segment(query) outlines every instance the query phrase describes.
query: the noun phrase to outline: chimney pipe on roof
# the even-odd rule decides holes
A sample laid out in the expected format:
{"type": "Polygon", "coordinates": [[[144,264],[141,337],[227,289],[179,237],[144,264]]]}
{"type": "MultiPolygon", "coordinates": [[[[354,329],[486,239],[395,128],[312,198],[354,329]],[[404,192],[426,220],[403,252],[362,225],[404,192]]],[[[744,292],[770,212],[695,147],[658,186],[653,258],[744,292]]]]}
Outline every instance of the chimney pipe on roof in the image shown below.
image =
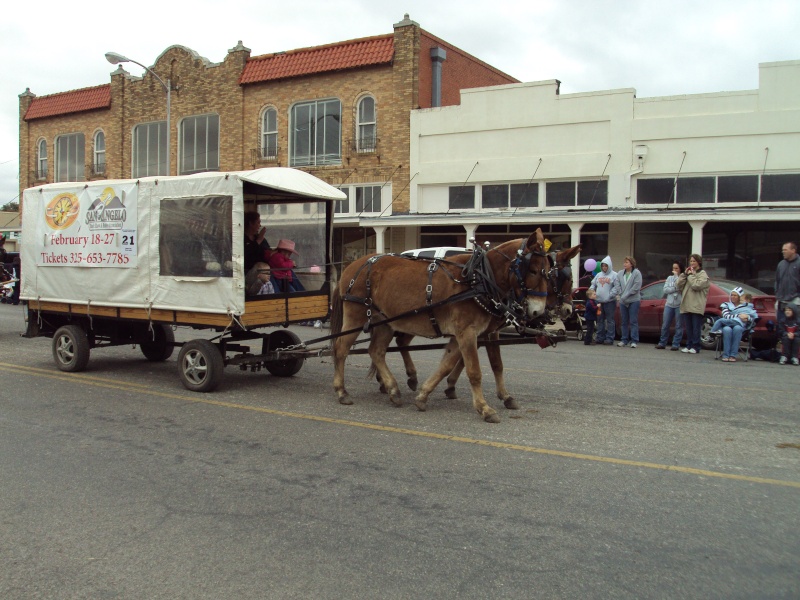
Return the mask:
{"type": "Polygon", "coordinates": [[[441,107],[442,85],[442,64],[446,57],[446,51],[439,47],[430,49],[430,53],[432,64],[432,77],[431,102],[433,107],[441,107]]]}

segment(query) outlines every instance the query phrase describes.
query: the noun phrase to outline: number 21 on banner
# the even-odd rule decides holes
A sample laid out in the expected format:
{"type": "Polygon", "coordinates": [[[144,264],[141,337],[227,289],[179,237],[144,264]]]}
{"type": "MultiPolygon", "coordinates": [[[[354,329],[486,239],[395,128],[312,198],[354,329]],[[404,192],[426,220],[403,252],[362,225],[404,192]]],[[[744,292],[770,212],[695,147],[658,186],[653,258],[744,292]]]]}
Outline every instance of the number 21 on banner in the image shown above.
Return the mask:
{"type": "Polygon", "coordinates": [[[124,254],[135,255],[136,253],[136,230],[122,230],[121,235],[121,250],[124,254]]]}

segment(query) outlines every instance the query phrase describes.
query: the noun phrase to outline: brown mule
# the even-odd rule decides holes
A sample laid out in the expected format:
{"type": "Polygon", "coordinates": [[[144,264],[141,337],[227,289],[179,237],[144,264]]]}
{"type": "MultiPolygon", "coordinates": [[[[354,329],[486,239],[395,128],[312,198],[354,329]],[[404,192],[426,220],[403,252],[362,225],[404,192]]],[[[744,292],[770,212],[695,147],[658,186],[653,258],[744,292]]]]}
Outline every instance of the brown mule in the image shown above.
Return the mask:
{"type": "Polygon", "coordinates": [[[345,360],[362,327],[368,323],[373,327],[369,350],[372,362],[394,404],[401,405],[399,387],[385,360],[386,350],[396,332],[431,338],[447,336],[450,340],[438,369],[425,381],[414,402],[419,410],[425,410],[428,397],[439,382],[452,372],[459,360],[463,360],[472,391],[474,409],[488,422],[499,422],[496,411],[487,404],[481,388],[481,371],[478,359],[478,336],[488,332],[501,316],[491,312],[511,298],[523,309],[525,322],[544,315],[546,310],[548,259],[543,250],[544,239],[540,228],[526,240],[512,240],[486,252],[483,258],[487,271],[481,281],[492,280],[489,296],[466,297],[478,287],[475,280],[462,280],[462,270],[473,255],[459,255],[433,269],[426,262],[414,261],[391,255],[378,255],[359,259],[346,268],[333,295],[332,334],[344,333],[333,340],[334,388],[340,403],[351,404],[344,383],[345,360]]]}

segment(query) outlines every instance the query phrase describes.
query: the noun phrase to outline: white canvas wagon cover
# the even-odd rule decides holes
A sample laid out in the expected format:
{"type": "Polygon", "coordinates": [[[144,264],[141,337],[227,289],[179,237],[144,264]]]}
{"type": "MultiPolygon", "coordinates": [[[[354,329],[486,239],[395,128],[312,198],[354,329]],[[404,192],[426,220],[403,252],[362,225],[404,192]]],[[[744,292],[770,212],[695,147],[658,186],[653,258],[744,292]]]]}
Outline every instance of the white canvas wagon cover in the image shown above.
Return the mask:
{"type": "Polygon", "coordinates": [[[22,299],[102,306],[176,310],[239,315],[245,311],[243,256],[245,182],[261,187],[263,192],[277,192],[320,201],[344,200],[345,194],[308,173],[288,168],[267,168],[248,171],[203,173],[184,176],[51,184],[24,190],[22,217],[22,299]],[[185,218],[187,222],[193,221],[207,234],[213,230],[212,243],[204,243],[196,256],[171,256],[161,238],[171,235],[161,217],[185,218]],[[168,261],[201,258],[207,267],[197,275],[169,274],[168,261]],[[208,215],[224,216],[212,228],[209,224],[208,215]]]}

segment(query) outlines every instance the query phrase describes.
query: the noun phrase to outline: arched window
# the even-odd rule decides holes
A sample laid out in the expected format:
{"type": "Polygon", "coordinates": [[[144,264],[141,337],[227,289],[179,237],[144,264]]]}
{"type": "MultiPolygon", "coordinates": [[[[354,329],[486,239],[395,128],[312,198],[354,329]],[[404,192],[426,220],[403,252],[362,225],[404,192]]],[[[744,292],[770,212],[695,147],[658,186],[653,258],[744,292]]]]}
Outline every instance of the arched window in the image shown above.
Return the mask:
{"type": "Polygon", "coordinates": [[[270,107],[263,112],[262,121],[262,130],[261,139],[260,158],[265,159],[277,159],[278,144],[277,113],[276,109],[270,107]]]}
{"type": "Polygon", "coordinates": [[[376,106],[375,99],[370,96],[365,96],[358,102],[357,119],[357,134],[356,147],[358,152],[373,152],[377,149],[376,114],[376,106]]]}
{"type": "Polygon", "coordinates": [[[37,174],[36,172],[37,179],[47,179],[48,163],[47,143],[45,139],[41,139],[38,144],[37,167],[37,174]]]}
{"type": "Polygon", "coordinates": [[[105,137],[103,131],[99,131],[95,134],[94,141],[93,174],[97,175],[104,175],[106,171],[106,152],[105,137]]]}

